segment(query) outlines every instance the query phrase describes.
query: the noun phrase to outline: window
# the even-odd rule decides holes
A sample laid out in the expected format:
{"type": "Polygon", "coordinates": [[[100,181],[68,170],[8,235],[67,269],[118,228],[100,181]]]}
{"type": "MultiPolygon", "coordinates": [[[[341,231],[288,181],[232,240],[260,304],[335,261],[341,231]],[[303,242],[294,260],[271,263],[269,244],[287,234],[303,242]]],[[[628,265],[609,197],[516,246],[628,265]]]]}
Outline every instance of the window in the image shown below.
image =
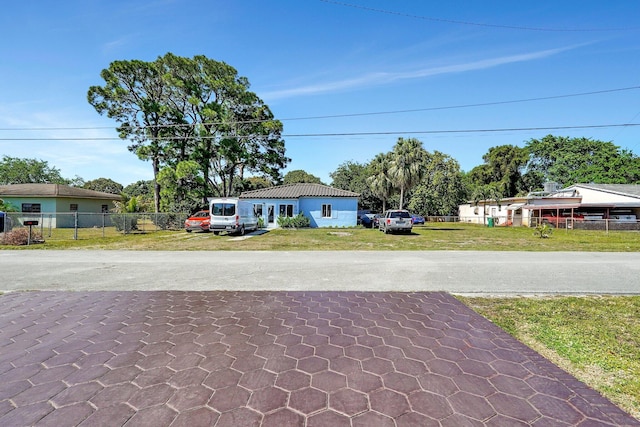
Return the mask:
{"type": "Polygon", "coordinates": [[[263,215],[263,208],[262,204],[254,204],[254,212],[257,217],[262,217],[263,215]]]}
{"type": "Polygon", "coordinates": [[[214,203],[212,206],[212,215],[217,216],[231,216],[235,215],[235,204],[231,203],[214,203]]]}
{"type": "Polygon", "coordinates": [[[280,205],[279,206],[279,216],[286,217],[293,217],[293,205],[291,204],[282,204],[280,205]]]}
{"type": "Polygon", "coordinates": [[[411,215],[406,211],[396,211],[389,214],[390,218],[411,218],[411,215]]]}
{"type": "Polygon", "coordinates": [[[78,211],[78,204],[70,204],[70,211],[75,212],[73,211],[78,211]]]}
{"type": "Polygon", "coordinates": [[[22,203],[22,212],[35,213],[41,213],[41,204],[37,203],[22,203]]]}
{"type": "Polygon", "coordinates": [[[331,218],[332,214],[332,205],[330,204],[323,204],[322,207],[322,217],[325,218],[331,218]]]}
{"type": "Polygon", "coordinates": [[[108,205],[102,205],[101,210],[102,213],[108,213],[108,205]]]}

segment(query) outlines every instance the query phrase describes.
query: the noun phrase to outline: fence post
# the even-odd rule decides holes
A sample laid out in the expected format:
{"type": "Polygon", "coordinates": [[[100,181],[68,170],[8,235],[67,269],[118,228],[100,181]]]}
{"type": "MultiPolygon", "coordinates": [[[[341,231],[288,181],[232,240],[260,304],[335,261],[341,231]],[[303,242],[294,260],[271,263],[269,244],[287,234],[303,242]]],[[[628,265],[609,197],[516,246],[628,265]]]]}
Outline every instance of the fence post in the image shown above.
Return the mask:
{"type": "Polygon", "coordinates": [[[102,215],[102,236],[104,239],[105,235],[105,219],[106,213],[103,212],[102,215]]]}
{"type": "Polygon", "coordinates": [[[74,213],[74,240],[78,240],[78,213],[76,210],[74,213]]]}
{"type": "Polygon", "coordinates": [[[610,233],[609,232],[609,219],[607,219],[609,218],[605,219],[605,226],[606,234],[610,233]]]}

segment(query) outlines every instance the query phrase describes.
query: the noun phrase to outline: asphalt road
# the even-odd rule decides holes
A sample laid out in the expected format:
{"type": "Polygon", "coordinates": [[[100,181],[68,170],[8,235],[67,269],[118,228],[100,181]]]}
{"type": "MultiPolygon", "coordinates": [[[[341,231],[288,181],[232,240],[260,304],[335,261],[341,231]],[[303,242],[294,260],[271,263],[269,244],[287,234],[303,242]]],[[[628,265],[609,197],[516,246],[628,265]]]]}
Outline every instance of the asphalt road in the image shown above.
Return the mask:
{"type": "Polygon", "coordinates": [[[640,253],[528,252],[443,251],[439,252],[423,251],[390,252],[372,251],[239,252],[189,251],[52,251],[48,250],[20,251],[0,250],[0,291],[37,290],[212,290],[403,291],[444,291],[461,294],[489,294],[494,295],[525,294],[640,294],[640,253]]]}

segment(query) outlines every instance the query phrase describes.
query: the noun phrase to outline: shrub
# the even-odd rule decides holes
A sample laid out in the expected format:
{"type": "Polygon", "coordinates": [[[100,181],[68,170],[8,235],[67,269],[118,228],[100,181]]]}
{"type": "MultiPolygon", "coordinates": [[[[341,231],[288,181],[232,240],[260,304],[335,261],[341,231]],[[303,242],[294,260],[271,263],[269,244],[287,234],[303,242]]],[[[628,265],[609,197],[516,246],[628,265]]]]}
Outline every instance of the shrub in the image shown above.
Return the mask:
{"type": "Polygon", "coordinates": [[[111,214],[111,220],[117,231],[122,231],[125,233],[129,232],[133,230],[137,230],[137,216],[133,214],[111,214]]]}
{"type": "Polygon", "coordinates": [[[293,217],[289,217],[279,216],[277,221],[279,226],[283,228],[310,228],[310,220],[302,214],[298,214],[297,216],[293,217]]]}
{"type": "Polygon", "coordinates": [[[150,214],[151,219],[154,224],[158,228],[162,230],[178,230],[184,227],[184,218],[188,216],[187,214],[177,213],[157,213],[155,214],[150,214]]]}
{"type": "Polygon", "coordinates": [[[535,227],[534,236],[537,236],[541,238],[547,238],[551,236],[553,229],[548,223],[544,222],[539,224],[535,227]]]}
{"type": "MultiPolygon", "coordinates": [[[[7,245],[18,246],[27,245],[29,242],[29,228],[16,228],[9,232],[5,233],[3,243],[7,245]]],[[[43,241],[42,235],[38,231],[32,230],[31,239],[31,243],[42,243],[43,241]]]]}

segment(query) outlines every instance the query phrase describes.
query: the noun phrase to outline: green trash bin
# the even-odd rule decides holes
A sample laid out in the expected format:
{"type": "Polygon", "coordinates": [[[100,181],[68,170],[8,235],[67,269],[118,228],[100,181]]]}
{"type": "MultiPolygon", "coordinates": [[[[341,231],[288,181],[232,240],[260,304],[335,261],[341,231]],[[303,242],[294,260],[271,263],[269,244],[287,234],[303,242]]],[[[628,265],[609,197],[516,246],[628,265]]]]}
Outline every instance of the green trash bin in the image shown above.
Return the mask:
{"type": "Polygon", "coordinates": [[[488,220],[488,227],[494,227],[494,219],[493,217],[489,217],[488,220]]]}

